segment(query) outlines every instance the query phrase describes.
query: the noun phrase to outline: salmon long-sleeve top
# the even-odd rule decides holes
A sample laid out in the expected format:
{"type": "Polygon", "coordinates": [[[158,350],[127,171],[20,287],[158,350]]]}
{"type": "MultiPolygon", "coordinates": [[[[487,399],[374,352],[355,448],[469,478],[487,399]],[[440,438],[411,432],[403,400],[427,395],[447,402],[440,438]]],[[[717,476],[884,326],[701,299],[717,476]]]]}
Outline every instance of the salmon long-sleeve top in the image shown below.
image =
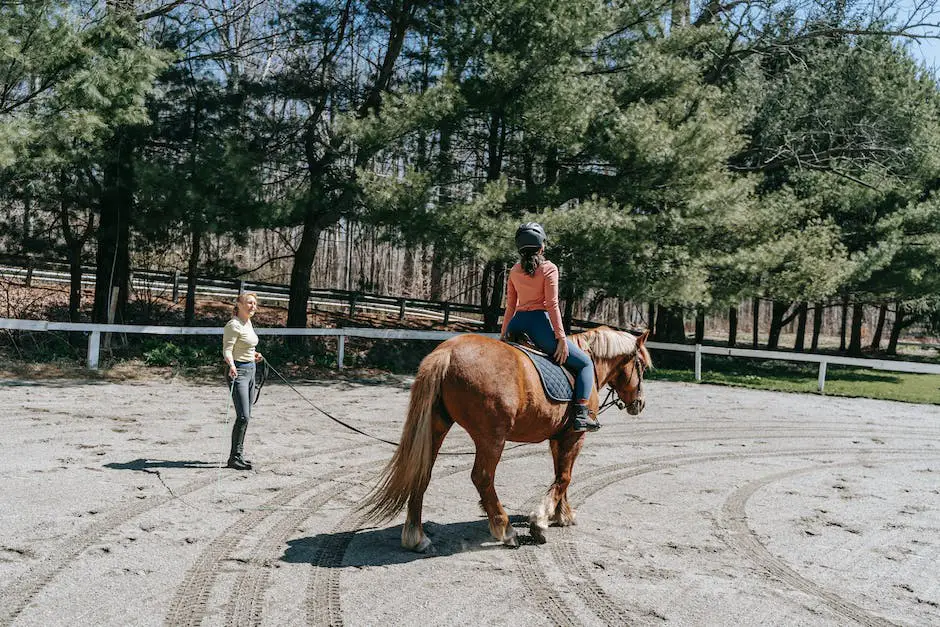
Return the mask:
{"type": "Polygon", "coordinates": [[[505,335],[509,323],[516,311],[528,311],[543,310],[547,312],[556,338],[561,340],[565,335],[559,304],[558,288],[559,274],[557,266],[551,262],[546,260],[539,265],[532,276],[525,273],[520,263],[516,263],[510,270],[507,286],[506,308],[502,324],[501,335],[505,335]]]}

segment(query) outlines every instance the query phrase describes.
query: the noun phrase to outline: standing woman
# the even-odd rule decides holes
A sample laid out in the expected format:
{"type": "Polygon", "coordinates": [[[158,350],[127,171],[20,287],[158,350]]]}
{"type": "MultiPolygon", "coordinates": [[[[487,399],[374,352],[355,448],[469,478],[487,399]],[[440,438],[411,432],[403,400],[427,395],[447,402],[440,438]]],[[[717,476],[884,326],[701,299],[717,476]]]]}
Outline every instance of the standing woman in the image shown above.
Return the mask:
{"type": "Polygon", "coordinates": [[[559,272],[557,266],[544,257],[545,231],[539,223],[525,223],[516,230],[515,243],[521,259],[510,270],[507,288],[507,303],[501,331],[501,339],[524,331],[540,350],[553,355],[556,362],[564,365],[575,374],[574,398],[576,402],[572,416],[572,430],[577,431],[595,431],[601,426],[591,414],[588,403],[594,384],[594,367],[590,357],[573,342],[566,338],[559,306],[558,289],[559,272]]]}
{"type": "Polygon", "coordinates": [[[251,320],[257,309],[257,296],[253,293],[242,293],[236,299],[233,318],[226,324],[223,334],[223,352],[224,360],[228,367],[228,378],[233,381],[232,394],[235,410],[235,418],[231,438],[231,448],[227,467],[242,470],[251,470],[252,464],[243,458],[243,443],[251,413],[252,399],[255,386],[255,378],[256,362],[262,361],[262,354],[255,350],[259,338],[254,331],[251,320]]]}

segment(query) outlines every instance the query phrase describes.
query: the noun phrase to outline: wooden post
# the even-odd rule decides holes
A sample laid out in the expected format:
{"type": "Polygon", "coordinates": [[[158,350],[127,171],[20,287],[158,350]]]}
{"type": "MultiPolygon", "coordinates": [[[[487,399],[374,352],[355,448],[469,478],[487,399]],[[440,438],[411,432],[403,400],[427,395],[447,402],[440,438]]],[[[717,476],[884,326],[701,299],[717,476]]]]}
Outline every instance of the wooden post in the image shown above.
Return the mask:
{"type": "Polygon", "coordinates": [[[92,331],[89,336],[88,342],[87,365],[89,369],[98,369],[101,334],[100,331],[92,331]]]}
{"type": "Polygon", "coordinates": [[[701,344],[695,344],[694,365],[695,381],[702,381],[702,359],[701,344]]]}
{"type": "Polygon", "coordinates": [[[405,317],[406,301],[407,300],[403,298],[399,300],[399,320],[403,320],[405,317]]]}
{"type": "Polygon", "coordinates": [[[172,288],[172,300],[175,305],[178,301],[179,291],[180,273],[179,270],[175,270],[174,272],[172,288]]]}
{"type": "Polygon", "coordinates": [[[824,391],[825,382],[827,366],[827,362],[824,360],[819,363],[818,388],[819,392],[823,393],[824,391]]]}
{"type": "Polygon", "coordinates": [[[337,341],[337,369],[343,369],[344,359],[345,336],[339,334],[337,341]]]}
{"type": "Polygon", "coordinates": [[[444,303],[443,307],[444,309],[444,314],[443,325],[446,326],[449,324],[450,312],[450,303],[444,303]]]}
{"type": "Polygon", "coordinates": [[[350,296],[349,305],[349,313],[350,317],[355,316],[355,310],[357,297],[357,293],[353,292],[350,296]]]}
{"type": "Polygon", "coordinates": [[[238,283],[238,293],[240,297],[246,290],[246,282],[243,280],[239,280],[238,283]]]}
{"type": "Polygon", "coordinates": [[[32,280],[34,269],[34,261],[30,255],[26,260],[27,270],[25,282],[27,288],[31,287],[32,280]]]}

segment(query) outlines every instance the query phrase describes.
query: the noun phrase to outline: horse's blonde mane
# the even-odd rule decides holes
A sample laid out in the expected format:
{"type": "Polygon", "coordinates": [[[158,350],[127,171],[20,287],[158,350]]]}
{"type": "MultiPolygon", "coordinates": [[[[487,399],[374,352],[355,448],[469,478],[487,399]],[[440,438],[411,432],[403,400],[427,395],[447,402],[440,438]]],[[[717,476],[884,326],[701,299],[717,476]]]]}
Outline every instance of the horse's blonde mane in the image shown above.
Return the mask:
{"type": "Polygon", "coordinates": [[[636,352],[636,339],[633,335],[626,332],[618,331],[605,327],[598,327],[574,336],[579,347],[591,353],[595,358],[608,359],[624,356],[633,356],[636,352]]]}
{"type": "MultiPolygon", "coordinates": [[[[623,356],[631,357],[637,354],[637,339],[632,333],[616,330],[602,326],[571,336],[578,346],[589,353],[596,359],[613,359],[623,356]]],[[[647,366],[651,366],[651,358],[644,344],[641,351],[641,357],[647,366]]]]}

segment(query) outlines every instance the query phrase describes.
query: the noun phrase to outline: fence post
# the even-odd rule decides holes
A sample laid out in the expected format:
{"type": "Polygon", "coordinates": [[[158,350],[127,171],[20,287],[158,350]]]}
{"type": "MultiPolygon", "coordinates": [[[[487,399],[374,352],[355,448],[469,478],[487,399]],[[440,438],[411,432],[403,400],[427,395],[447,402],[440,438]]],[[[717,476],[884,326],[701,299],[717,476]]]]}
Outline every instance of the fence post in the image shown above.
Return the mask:
{"type": "Polygon", "coordinates": [[[819,363],[818,386],[818,391],[822,393],[824,390],[826,374],[827,367],[827,363],[824,359],[819,363]]]}
{"type": "Polygon", "coordinates": [[[243,280],[239,280],[238,283],[238,293],[240,297],[245,291],[246,287],[246,282],[243,280]]]}
{"type": "Polygon", "coordinates": [[[403,320],[405,317],[406,299],[402,298],[403,299],[399,299],[399,320],[403,320]]]}
{"type": "Polygon", "coordinates": [[[344,362],[344,357],[345,335],[337,335],[337,365],[338,369],[342,369],[344,362]]]}
{"type": "Polygon", "coordinates": [[[34,262],[32,256],[27,256],[26,264],[27,266],[27,270],[25,282],[26,287],[29,288],[31,287],[32,280],[34,268],[34,262]]]}
{"type": "Polygon", "coordinates": [[[179,270],[175,270],[173,278],[172,297],[173,304],[176,304],[178,300],[179,294],[179,288],[180,274],[179,270]]]}
{"type": "Polygon", "coordinates": [[[449,324],[450,312],[450,303],[446,302],[443,306],[444,310],[444,314],[443,325],[446,326],[449,324]]]}
{"type": "Polygon", "coordinates": [[[98,369],[101,332],[96,330],[90,333],[88,341],[87,366],[90,369],[98,369]]]}
{"type": "Polygon", "coordinates": [[[355,310],[357,297],[357,293],[353,292],[350,296],[349,305],[349,313],[350,317],[355,316],[355,310]]]}
{"type": "Polygon", "coordinates": [[[694,375],[696,381],[702,381],[702,371],[701,373],[702,359],[701,344],[695,344],[694,363],[694,375]]]}

